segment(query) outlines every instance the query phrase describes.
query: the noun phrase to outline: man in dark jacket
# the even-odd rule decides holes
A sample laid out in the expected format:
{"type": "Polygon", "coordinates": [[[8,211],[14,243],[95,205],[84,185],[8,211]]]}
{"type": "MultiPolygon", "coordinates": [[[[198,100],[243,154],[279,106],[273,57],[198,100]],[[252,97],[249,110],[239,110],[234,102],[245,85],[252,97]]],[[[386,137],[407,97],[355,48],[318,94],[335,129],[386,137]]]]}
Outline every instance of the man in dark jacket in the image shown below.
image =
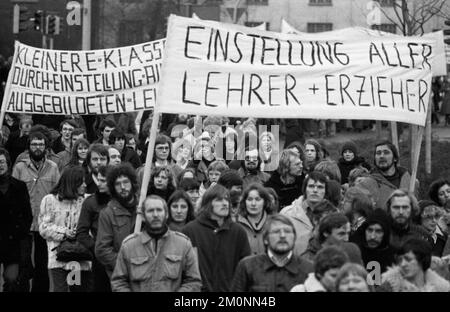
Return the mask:
{"type": "Polygon", "coordinates": [[[0,265],[3,264],[4,291],[19,291],[19,278],[20,264],[28,264],[21,251],[21,245],[27,238],[32,220],[32,215],[28,191],[25,183],[11,176],[11,161],[8,151],[0,147],[0,265]]]}
{"type": "Polygon", "coordinates": [[[106,271],[110,279],[115,266],[117,257],[123,240],[129,235],[133,233],[136,219],[136,207],[138,203],[138,199],[136,195],[138,190],[137,178],[134,170],[130,164],[122,164],[112,168],[107,177],[107,184],[111,195],[111,199],[106,208],[100,211],[95,249],[95,255],[98,261],[105,266],[106,271]]]}
{"type": "Polygon", "coordinates": [[[296,234],[294,226],[288,217],[278,214],[268,218],[266,225],[267,227],[263,235],[264,244],[267,246],[266,253],[247,257],[240,261],[235,273],[232,285],[232,291],[243,292],[255,291],[256,292],[285,292],[291,290],[293,286],[303,283],[307,277],[309,273],[313,271],[313,266],[311,262],[294,255],[293,251],[296,234]]]}
{"type": "MultiPolygon", "coordinates": [[[[96,183],[98,188],[97,192],[90,196],[83,202],[77,227],[77,240],[87,248],[94,254],[95,252],[95,245],[98,229],[98,220],[100,211],[104,209],[110,200],[110,196],[108,193],[107,178],[108,166],[101,166],[98,170],[97,179],[96,183]]],[[[94,292],[107,292],[111,291],[110,282],[103,265],[94,258],[92,263],[93,281],[94,292]]]]}
{"type": "Polygon", "coordinates": [[[395,252],[390,243],[390,229],[389,218],[385,211],[381,209],[376,209],[368,215],[366,220],[351,237],[350,240],[356,244],[357,244],[360,249],[363,262],[365,267],[369,269],[367,264],[374,261],[379,264],[381,272],[385,272],[388,266],[393,265],[395,260],[394,257],[395,252]]]}
{"type": "Polygon", "coordinates": [[[70,151],[71,149],[72,143],[71,139],[73,130],[79,127],[75,120],[67,119],[60,123],[60,136],[54,140],[53,144],[52,145],[52,149],[55,154],[57,154],[65,150],[70,151]]]}
{"type": "Polygon", "coordinates": [[[18,156],[28,148],[28,138],[31,128],[33,125],[33,120],[30,118],[22,118],[19,123],[19,130],[11,133],[5,145],[6,149],[9,151],[11,159],[11,163],[14,164],[18,156]]]}
{"type": "Polygon", "coordinates": [[[390,242],[391,246],[397,250],[410,238],[419,238],[428,241],[432,247],[433,243],[432,238],[422,226],[414,224],[412,222],[414,215],[419,209],[414,207],[417,204],[415,199],[405,191],[399,189],[393,192],[387,200],[387,211],[389,215],[391,223],[391,231],[390,242]]]}
{"type": "Polygon", "coordinates": [[[194,247],[197,248],[200,270],[203,286],[202,291],[225,292],[230,291],[232,279],[239,261],[250,254],[251,252],[246,232],[240,225],[232,221],[230,217],[230,196],[228,191],[224,186],[217,184],[211,188],[203,195],[202,202],[202,213],[198,216],[196,220],[192,221],[185,226],[182,232],[190,238],[194,247]]]}

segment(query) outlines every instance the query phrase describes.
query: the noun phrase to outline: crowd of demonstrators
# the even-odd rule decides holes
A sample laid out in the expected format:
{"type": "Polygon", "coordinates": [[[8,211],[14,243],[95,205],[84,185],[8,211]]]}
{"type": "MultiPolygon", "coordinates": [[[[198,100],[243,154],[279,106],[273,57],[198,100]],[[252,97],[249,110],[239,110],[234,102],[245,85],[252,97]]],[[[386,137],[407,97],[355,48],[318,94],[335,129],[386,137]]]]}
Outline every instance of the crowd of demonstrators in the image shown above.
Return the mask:
{"type": "Polygon", "coordinates": [[[324,140],[304,139],[302,129],[294,129],[298,122],[290,123],[290,137],[283,150],[279,145],[278,134],[270,132],[262,120],[191,116],[164,116],[155,138],[152,164],[145,166],[149,141],[150,117],[143,121],[139,134],[134,127],[133,114],[121,114],[84,119],[79,116],[49,118],[8,114],[0,148],[0,264],[3,268],[4,291],[31,291],[35,292],[62,291],[293,291],[312,292],[450,290],[450,243],[448,236],[450,221],[450,183],[447,176],[430,183],[427,197],[417,198],[418,180],[413,192],[407,192],[412,175],[399,164],[399,152],[390,141],[380,141],[373,146],[373,160],[362,159],[354,142],[343,142],[338,160],[330,157],[324,140]],[[58,251],[65,241],[76,241],[88,251],[89,260],[80,261],[74,269],[72,261],[58,261],[58,251]],[[150,176],[143,206],[137,206],[145,170],[150,176]],[[77,285],[67,283],[74,270],[79,276],[77,285]],[[140,229],[135,225],[139,213],[144,221],[140,229]]]}

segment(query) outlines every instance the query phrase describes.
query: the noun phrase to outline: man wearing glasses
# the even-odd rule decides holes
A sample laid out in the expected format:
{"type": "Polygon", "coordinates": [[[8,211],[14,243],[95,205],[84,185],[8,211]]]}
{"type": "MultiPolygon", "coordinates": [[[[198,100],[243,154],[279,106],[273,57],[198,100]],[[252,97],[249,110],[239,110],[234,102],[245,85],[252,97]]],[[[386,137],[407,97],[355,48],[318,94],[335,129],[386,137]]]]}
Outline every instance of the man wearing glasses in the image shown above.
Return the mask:
{"type": "Polygon", "coordinates": [[[28,189],[33,216],[33,220],[31,226],[31,232],[33,236],[35,248],[34,257],[34,263],[35,267],[34,272],[32,288],[32,292],[48,292],[49,288],[49,282],[47,266],[48,254],[46,241],[40,236],[39,231],[38,217],[42,198],[50,192],[59,180],[60,174],[56,163],[46,158],[46,153],[48,144],[47,139],[41,132],[32,132],[29,136],[29,144],[28,146],[29,156],[18,161],[14,167],[12,175],[13,177],[26,183],[28,189]]]}
{"type": "Polygon", "coordinates": [[[73,130],[78,127],[77,123],[73,120],[68,119],[61,122],[60,127],[60,131],[61,135],[53,142],[52,146],[52,150],[53,150],[55,154],[57,154],[65,150],[70,152],[71,150],[72,144],[71,139],[73,130]]]}
{"type": "Polygon", "coordinates": [[[296,256],[293,252],[296,235],[294,226],[288,217],[278,214],[268,218],[266,230],[263,235],[263,240],[266,247],[266,253],[247,257],[241,260],[238,265],[235,273],[232,285],[232,291],[241,292],[287,292],[297,284],[303,284],[309,273],[313,271],[313,267],[312,263],[300,257],[296,256]]]}

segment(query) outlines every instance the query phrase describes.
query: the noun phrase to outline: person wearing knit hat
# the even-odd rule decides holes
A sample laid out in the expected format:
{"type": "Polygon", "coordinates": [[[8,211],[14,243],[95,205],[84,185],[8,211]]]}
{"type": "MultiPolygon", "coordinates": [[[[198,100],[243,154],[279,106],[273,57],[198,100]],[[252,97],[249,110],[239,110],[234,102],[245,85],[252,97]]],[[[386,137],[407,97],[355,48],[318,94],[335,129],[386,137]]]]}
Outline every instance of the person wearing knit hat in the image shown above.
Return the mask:
{"type": "Polygon", "coordinates": [[[361,166],[369,170],[371,169],[370,165],[367,163],[363,157],[358,156],[358,152],[357,147],[355,143],[351,141],[346,141],[343,145],[341,149],[341,157],[338,162],[338,164],[341,174],[341,184],[345,184],[348,183],[348,178],[350,171],[359,166],[361,166]]]}
{"type": "Polygon", "coordinates": [[[385,272],[387,268],[395,263],[395,251],[390,244],[390,231],[389,218],[385,211],[380,209],[376,209],[368,214],[367,218],[354,234],[350,236],[350,241],[358,245],[360,249],[363,262],[366,268],[367,264],[373,261],[378,262],[380,265],[381,273],[385,272]]]}
{"type": "Polygon", "coordinates": [[[431,236],[433,240],[432,251],[432,255],[438,257],[442,257],[445,245],[446,245],[448,234],[443,231],[439,225],[439,221],[444,213],[443,209],[434,202],[430,200],[420,200],[419,203],[419,213],[417,217],[417,223],[427,230],[431,236]]]}

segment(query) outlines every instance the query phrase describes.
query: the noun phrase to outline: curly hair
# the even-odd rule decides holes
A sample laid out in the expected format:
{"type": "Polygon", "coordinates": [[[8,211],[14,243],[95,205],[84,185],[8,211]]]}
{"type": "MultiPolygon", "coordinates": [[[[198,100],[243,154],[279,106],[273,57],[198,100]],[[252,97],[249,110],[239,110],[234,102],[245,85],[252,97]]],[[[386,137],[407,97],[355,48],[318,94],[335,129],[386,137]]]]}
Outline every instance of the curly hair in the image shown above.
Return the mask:
{"type": "Polygon", "coordinates": [[[445,203],[441,203],[439,200],[439,198],[438,193],[440,188],[445,185],[449,185],[450,187],[450,181],[447,179],[442,178],[432,182],[429,188],[428,194],[429,198],[437,204],[437,205],[444,206],[445,203]]]}
{"type": "Polygon", "coordinates": [[[114,199],[118,197],[115,187],[115,183],[117,179],[121,176],[125,176],[130,180],[132,187],[131,193],[136,194],[139,189],[137,178],[134,168],[128,163],[123,163],[111,168],[107,175],[107,185],[111,195],[114,199]]]}
{"type": "MultiPolygon", "coordinates": [[[[85,146],[88,150],[89,148],[89,143],[86,139],[82,138],[79,138],[74,144],[72,148],[71,155],[71,157],[68,164],[71,165],[79,165],[79,161],[80,159],[78,153],[78,148],[81,144],[81,146],[85,146]]],[[[85,163],[86,161],[87,157],[84,161],[85,163]]]]}

